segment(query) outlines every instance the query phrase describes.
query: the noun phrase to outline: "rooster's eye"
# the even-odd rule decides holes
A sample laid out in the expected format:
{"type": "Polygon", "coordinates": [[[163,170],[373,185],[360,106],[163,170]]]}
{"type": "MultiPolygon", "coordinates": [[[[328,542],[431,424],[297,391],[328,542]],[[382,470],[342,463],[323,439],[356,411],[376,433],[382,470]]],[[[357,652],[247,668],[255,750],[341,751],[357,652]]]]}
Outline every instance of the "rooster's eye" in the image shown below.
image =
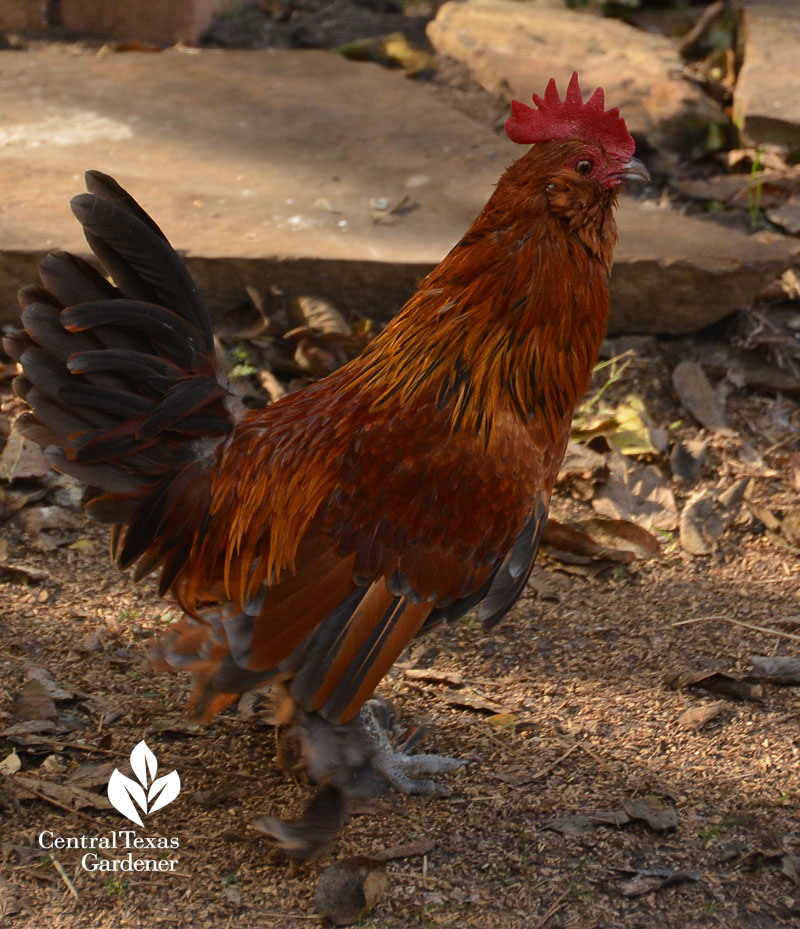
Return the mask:
{"type": "Polygon", "coordinates": [[[584,159],[577,162],[576,167],[577,172],[584,176],[588,175],[592,170],[594,166],[592,160],[584,159]]]}

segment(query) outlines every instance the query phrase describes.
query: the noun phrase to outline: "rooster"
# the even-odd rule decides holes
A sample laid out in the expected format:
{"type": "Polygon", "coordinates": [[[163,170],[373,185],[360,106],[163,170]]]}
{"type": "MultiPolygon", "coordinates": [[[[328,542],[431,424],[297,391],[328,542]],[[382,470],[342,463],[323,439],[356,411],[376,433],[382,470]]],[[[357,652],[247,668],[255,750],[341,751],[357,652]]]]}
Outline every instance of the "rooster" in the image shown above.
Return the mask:
{"type": "Polygon", "coordinates": [[[340,799],[393,786],[408,793],[444,793],[430,775],[456,770],[461,762],[393,746],[391,720],[372,691],[414,637],[476,608],[487,629],[497,624],[519,597],[531,570],[576,405],[587,387],[607,320],[618,188],[625,179],[648,177],[618,109],[605,110],[601,87],[584,103],[575,73],[562,102],[553,79],[533,107],[514,101],[505,132],[513,142],[533,146],[509,167],[472,226],[363,354],[331,375],[256,412],[246,410],[218,367],[208,312],[184,266],[155,222],[112,178],[93,170],[86,175],[88,192],[72,200],[72,210],[113,283],[80,258],[59,251],[43,259],[40,284],[21,290],[23,330],[7,339],[6,348],[23,369],[14,386],[30,409],[18,419],[22,433],[42,446],[51,465],[83,482],[89,514],[112,525],[112,555],[120,568],[132,567],[136,580],[159,570],[159,593],[173,595],[184,615],[159,645],[156,666],[194,674],[192,704],[208,719],[250,689],[271,685],[282,730],[282,757],[300,765],[321,788],[301,822],[268,829],[286,848],[303,857],[340,824],[340,799]],[[332,825],[312,821],[321,805],[332,825]]]}

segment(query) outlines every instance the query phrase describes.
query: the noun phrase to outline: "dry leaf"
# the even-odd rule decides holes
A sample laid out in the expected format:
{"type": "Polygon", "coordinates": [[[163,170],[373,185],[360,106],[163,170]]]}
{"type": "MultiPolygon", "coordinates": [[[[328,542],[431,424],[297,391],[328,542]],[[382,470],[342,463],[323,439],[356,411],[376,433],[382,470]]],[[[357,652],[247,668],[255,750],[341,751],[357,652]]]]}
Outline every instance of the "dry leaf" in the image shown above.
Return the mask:
{"type": "Polygon", "coordinates": [[[718,671],[698,672],[685,671],[668,674],[666,682],[671,689],[678,690],[695,687],[714,693],[740,700],[759,701],[763,699],[764,693],[763,686],[750,680],[747,675],[722,672],[718,671]]]}
{"type": "Polygon", "coordinates": [[[86,762],[81,764],[70,775],[68,779],[69,783],[76,787],[87,788],[101,787],[105,789],[116,766],[113,762],[101,763],[86,762]]]}
{"type": "Polygon", "coordinates": [[[29,680],[15,696],[12,718],[12,723],[16,724],[33,720],[56,720],[58,716],[58,711],[54,701],[46,691],[41,682],[34,680],[29,680]]]}
{"type": "Polygon", "coordinates": [[[684,443],[679,440],[674,443],[670,455],[670,464],[673,476],[677,480],[689,482],[696,478],[704,462],[707,445],[707,440],[701,437],[697,437],[684,443]]]}
{"type": "Polygon", "coordinates": [[[111,805],[106,797],[80,787],[69,785],[61,785],[35,777],[27,775],[16,775],[11,783],[34,796],[38,795],[68,809],[79,810],[85,807],[92,807],[99,810],[111,809],[111,805]]]}
{"type": "Polygon", "coordinates": [[[15,749],[0,762],[0,774],[7,776],[16,774],[21,768],[21,761],[15,749]]]}
{"type": "Polygon", "coordinates": [[[422,857],[432,852],[435,847],[434,841],[430,838],[423,838],[413,842],[391,847],[380,851],[370,856],[372,860],[381,862],[385,861],[415,857],[422,857]]]}
{"type": "Polygon", "coordinates": [[[697,881],[701,878],[697,871],[674,871],[664,868],[645,868],[626,872],[635,875],[620,884],[620,890],[626,896],[638,896],[653,890],[657,890],[672,885],[688,881],[697,881]]]}
{"type": "Polygon", "coordinates": [[[601,515],[616,519],[631,521],[646,529],[672,530],[678,526],[678,513],[674,496],[657,467],[636,465],[618,455],[612,462],[610,479],[599,488],[592,501],[592,508],[601,515]]]}
{"type": "Polygon", "coordinates": [[[763,523],[771,540],[782,547],[792,550],[800,550],[800,507],[791,507],[782,512],[777,512],[748,500],[746,504],[751,513],[763,523]]]}
{"type": "Polygon", "coordinates": [[[654,425],[646,409],[643,399],[635,394],[630,394],[623,403],[612,409],[604,409],[587,417],[578,415],[574,420],[571,432],[572,440],[585,441],[601,436],[620,453],[631,456],[646,455],[653,455],[665,449],[667,445],[667,433],[654,425]]]}
{"type": "Polygon", "coordinates": [[[446,670],[438,670],[434,668],[405,668],[402,673],[410,680],[437,683],[445,683],[455,687],[459,687],[463,685],[463,677],[462,672],[446,670]]]}
{"type": "Polygon", "coordinates": [[[25,478],[44,478],[50,471],[50,467],[45,459],[39,446],[31,440],[26,439],[13,428],[0,457],[0,479],[10,481],[25,478]]]}
{"type": "Polygon", "coordinates": [[[677,813],[672,807],[665,804],[656,797],[646,797],[639,800],[627,799],[623,800],[623,807],[630,819],[644,821],[653,831],[662,832],[676,828],[678,823],[677,813]]]}
{"type": "Polygon", "coordinates": [[[688,708],[680,714],[677,720],[678,725],[687,730],[698,731],[706,724],[719,716],[727,706],[726,701],[716,701],[714,702],[688,708]]]}
{"type": "MultiPolygon", "coordinates": [[[[608,556],[606,549],[600,545],[587,533],[551,517],[547,522],[542,532],[541,543],[551,547],[556,550],[556,558],[568,553],[587,563],[593,558],[599,558],[608,556]]],[[[634,559],[630,553],[620,553],[624,556],[620,560],[624,563],[629,563],[634,559]]]]}
{"type": "Polygon", "coordinates": [[[45,667],[34,664],[28,664],[26,668],[28,679],[38,681],[42,686],[47,694],[54,700],[59,701],[70,700],[74,698],[74,693],[60,686],[45,667]]]}
{"type": "Polygon", "coordinates": [[[374,61],[381,64],[401,67],[411,75],[419,74],[435,67],[434,59],[428,52],[418,49],[411,45],[404,33],[397,32],[386,35],[361,38],[346,43],[333,50],[351,60],[366,61],[374,61]]]}
{"type": "Polygon", "coordinates": [[[612,558],[621,551],[630,552],[640,558],[646,559],[660,554],[660,544],[657,537],[641,526],[629,520],[597,517],[578,522],[578,526],[587,530],[593,538],[602,544],[604,542],[613,548],[605,549],[612,558]]]}
{"type": "Polygon", "coordinates": [[[737,434],[728,424],[725,414],[714,389],[709,382],[701,366],[693,361],[686,360],[680,362],[673,371],[673,385],[682,403],[700,424],[716,434],[732,436],[737,434]]]}
{"type": "Polygon", "coordinates": [[[0,572],[7,572],[12,574],[21,576],[34,583],[51,582],[55,583],[54,580],[48,572],[33,566],[27,564],[2,562],[0,565],[0,572]]]}
{"type": "Polygon", "coordinates": [[[339,310],[331,304],[320,298],[309,295],[301,295],[290,302],[288,309],[290,323],[294,328],[305,327],[323,333],[336,333],[348,336],[352,334],[351,328],[339,310]]]}
{"type": "Polygon", "coordinates": [[[469,688],[461,690],[447,692],[444,696],[445,702],[450,706],[467,709],[491,715],[503,714],[508,710],[489,697],[469,688]]]}
{"type": "Polygon", "coordinates": [[[745,477],[725,489],[701,490],[690,497],[681,513],[679,538],[683,549],[693,555],[707,555],[715,551],[719,539],[738,514],[751,478],[745,477]]]}
{"type": "Polygon", "coordinates": [[[618,827],[626,825],[632,820],[624,810],[615,810],[613,811],[600,811],[590,814],[574,814],[569,816],[556,818],[545,823],[543,828],[557,831],[566,836],[574,836],[583,835],[593,831],[597,825],[608,825],[618,827]]]}

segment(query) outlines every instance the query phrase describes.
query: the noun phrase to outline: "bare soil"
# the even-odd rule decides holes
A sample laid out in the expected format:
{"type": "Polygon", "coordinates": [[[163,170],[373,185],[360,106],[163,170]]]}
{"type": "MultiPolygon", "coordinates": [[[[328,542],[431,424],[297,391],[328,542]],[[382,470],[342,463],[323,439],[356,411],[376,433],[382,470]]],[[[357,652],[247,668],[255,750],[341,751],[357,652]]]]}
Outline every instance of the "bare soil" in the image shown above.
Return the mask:
{"type": "MultiPolygon", "coordinates": [[[[183,711],[188,682],[180,675],[154,675],[145,664],[146,642],[174,616],[148,580],[135,587],[107,563],[104,531],[85,521],[61,533],[59,548],[43,553],[13,521],[5,522],[6,565],[32,565],[43,573],[32,579],[5,569],[0,574],[0,729],[22,721],[22,735],[0,735],[0,761],[16,750],[22,769],[0,777],[2,828],[0,911],[10,927],[282,927],[322,924],[313,907],[315,882],[332,861],[417,841],[426,854],[389,861],[387,891],[359,924],[376,929],[471,927],[616,929],[713,927],[753,929],[800,925],[800,752],[797,686],[747,685],[738,698],[697,688],[672,689],[665,681],[674,672],[749,672],[751,656],[796,656],[800,616],[797,550],[782,544],[745,507],[708,557],[691,557],[681,550],[676,532],[663,533],[660,556],[626,566],[600,561],[567,565],[544,550],[525,596],[501,625],[488,634],[469,618],[416,643],[379,687],[402,718],[431,728],[425,747],[472,762],[448,779],[452,798],[411,798],[392,793],[356,813],[331,851],[308,863],[292,863],[249,824],[258,814],[299,815],[309,788],[286,780],[276,765],[274,736],[258,715],[232,709],[202,728],[187,723],[183,711]],[[147,819],[140,835],[178,837],[174,873],[98,873],[81,869],[82,850],[42,850],[39,834],[102,836],[130,826],[114,809],[74,808],[75,795],[51,793],[41,785],[68,788],[80,766],[96,775],[92,795],[103,798],[112,767],[131,773],[126,758],[142,738],[159,758],[159,773],[178,770],[183,788],[175,801],[147,819]],[[43,666],[64,691],[46,713],[53,727],[37,733],[23,723],[47,711],[21,697],[31,666],[43,666]],[[695,728],[681,714],[710,706],[711,719],[695,728]]],[[[752,475],[751,500],[779,515],[797,504],[798,404],[747,390],[729,398],[728,411],[738,436],[712,437],[703,470],[688,486],[671,479],[665,456],[655,458],[682,507],[690,493],[752,475]]],[[[683,421],[671,434],[688,440],[699,431],[669,388],[669,369],[657,354],[636,360],[607,399],[636,390],[661,425],[683,421]]],[[[589,512],[589,505],[563,490],[553,509],[563,517],[589,512]]]]}

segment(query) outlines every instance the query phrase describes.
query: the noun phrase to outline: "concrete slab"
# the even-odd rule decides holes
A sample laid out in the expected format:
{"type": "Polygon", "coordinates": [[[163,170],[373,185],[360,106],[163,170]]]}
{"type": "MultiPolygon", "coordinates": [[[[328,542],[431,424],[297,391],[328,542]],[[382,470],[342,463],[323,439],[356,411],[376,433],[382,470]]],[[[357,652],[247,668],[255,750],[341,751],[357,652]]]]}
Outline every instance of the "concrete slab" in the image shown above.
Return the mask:
{"type": "Polygon", "coordinates": [[[792,157],[800,157],[800,96],[797,89],[797,59],[800,48],[800,4],[795,0],[739,0],[742,10],[742,29],[743,63],[734,92],[734,120],[741,128],[744,141],[752,145],[775,144],[787,147],[792,157]]]}
{"type": "Polygon", "coordinates": [[[0,157],[4,194],[0,217],[2,250],[16,252],[61,247],[86,250],[79,231],[66,205],[82,187],[82,171],[90,166],[118,176],[169,231],[173,244],[192,255],[244,259],[312,257],[316,259],[411,264],[437,261],[476,214],[504,166],[518,154],[518,148],[449,108],[421,85],[371,63],[352,63],[328,52],[232,51],[89,54],[53,47],[32,52],[4,52],[0,83],[0,157]],[[375,224],[375,205],[397,204],[408,196],[407,212],[394,216],[394,225],[375,224]]]}
{"type": "MultiPolygon", "coordinates": [[[[328,52],[270,50],[92,54],[71,48],[49,47],[3,54],[0,75],[0,173],[4,191],[0,207],[0,308],[5,321],[17,316],[13,297],[19,285],[34,279],[36,262],[48,249],[65,248],[85,255],[87,249],[67,204],[83,187],[82,172],[89,167],[112,173],[150,211],[185,258],[215,312],[239,303],[248,284],[267,292],[275,286],[291,296],[310,292],[368,316],[386,317],[400,307],[424,272],[442,258],[478,213],[503,169],[521,149],[446,105],[429,86],[372,64],[348,62],[328,52]],[[405,201],[404,210],[390,215],[379,207],[405,201]]],[[[716,320],[743,304],[782,268],[789,248],[764,245],[746,237],[681,216],[631,205],[620,211],[621,240],[614,278],[614,316],[632,331],[676,331],[666,313],[686,303],[677,332],[716,320]],[[692,306],[692,286],[708,280],[698,306],[692,306]]]]}

